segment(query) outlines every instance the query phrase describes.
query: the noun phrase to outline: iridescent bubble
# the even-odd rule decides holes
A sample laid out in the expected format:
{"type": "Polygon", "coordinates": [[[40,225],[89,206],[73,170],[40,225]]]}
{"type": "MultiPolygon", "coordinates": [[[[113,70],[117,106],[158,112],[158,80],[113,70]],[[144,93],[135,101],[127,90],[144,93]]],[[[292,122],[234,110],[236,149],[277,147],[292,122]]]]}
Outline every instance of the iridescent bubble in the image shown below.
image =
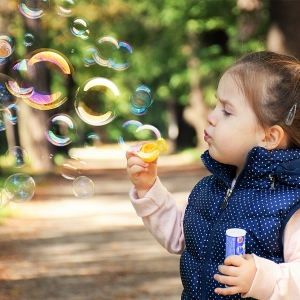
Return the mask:
{"type": "Polygon", "coordinates": [[[12,78],[4,74],[0,73],[0,110],[3,110],[9,106],[9,105],[14,104],[16,103],[18,99],[13,95],[12,95],[7,87],[7,83],[10,81],[14,81],[12,78]]]}
{"type": "Polygon", "coordinates": [[[69,144],[76,138],[77,132],[77,127],[74,120],[69,115],[63,114],[57,114],[48,119],[48,120],[46,124],[46,130],[45,135],[48,141],[54,145],[57,146],[65,146],[69,144]]]}
{"type": "Polygon", "coordinates": [[[143,115],[147,112],[149,107],[153,104],[153,99],[152,94],[150,88],[144,85],[139,85],[135,90],[130,97],[130,111],[136,115],[143,115]]]}
{"type": "Polygon", "coordinates": [[[96,148],[100,141],[100,137],[95,133],[92,132],[87,134],[85,139],[84,146],[86,148],[96,148]]]}
{"type": "Polygon", "coordinates": [[[72,185],[73,189],[73,192],[76,197],[86,199],[91,197],[94,195],[95,189],[93,181],[89,178],[85,176],[82,176],[78,177],[74,180],[72,185]]]}
{"type": "Polygon", "coordinates": [[[0,65],[3,64],[5,64],[14,51],[15,47],[14,42],[12,38],[6,35],[2,34],[0,34],[0,65]]]}
{"type": "Polygon", "coordinates": [[[35,191],[35,183],[32,177],[26,174],[22,173],[18,173],[10,176],[6,179],[4,186],[9,201],[17,202],[17,203],[29,201],[33,196],[35,191]]]}
{"type": "Polygon", "coordinates": [[[69,16],[73,15],[73,8],[74,8],[76,3],[75,2],[74,0],[58,0],[56,6],[56,10],[58,14],[59,15],[63,17],[71,17],[69,16]]]}
{"type": "Polygon", "coordinates": [[[17,112],[21,110],[17,104],[10,104],[5,110],[4,115],[7,121],[14,125],[17,123],[18,117],[17,112]]]}
{"type": "Polygon", "coordinates": [[[90,67],[90,66],[95,64],[96,62],[94,58],[94,56],[98,56],[99,55],[98,50],[93,46],[91,46],[85,49],[85,53],[83,59],[85,67],[90,67]]]}
{"type": "Polygon", "coordinates": [[[98,39],[97,44],[98,42],[98,50],[100,51],[93,52],[93,57],[96,62],[97,63],[102,66],[104,66],[111,67],[111,63],[110,58],[115,54],[113,54],[119,47],[118,41],[111,37],[103,37],[98,39]]]}
{"type": "Polygon", "coordinates": [[[8,197],[7,196],[5,189],[2,187],[0,187],[0,210],[4,208],[9,202],[10,204],[10,201],[8,197]]]}
{"type": "Polygon", "coordinates": [[[109,59],[109,65],[114,69],[120,71],[128,69],[130,65],[129,61],[130,57],[130,56],[133,52],[132,46],[129,44],[125,42],[119,42],[118,45],[118,51],[114,51],[109,59]]]}
{"type": "MultiPolygon", "coordinates": [[[[49,49],[44,50],[38,50],[31,53],[31,57],[27,63],[27,66],[34,66],[34,70],[27,79],[25,84],[26,88],[31,87],[33,88],[33,92],[21,98],[30,106],[36,109],[43,110],[47,110],[55,108],[63,104],[67,99],[67,95],[66,80],[73,75],[73,67],[67,58],[62,53],[49,49]],[[43,84],[41,78],[43,78],[45,73],[45,68],[50,74],[51,78],[55,78],[56,86],[50,86],[50,91],[48,85],[43,84]]],[[[18,70],[20,70],[20,63],[18,66],[18,70]]]]}
{"type": "Polygon", "coordinates": [[[71,180],[73,180],[85,171],[87,170],[87,163],[74,156],[73,156],[64,163],[63,164],[62,176],[66,179],[71,180]]]}
{"type": "Polygon", "coordinates": [[[39,18],[43,16],[45,11],[49,8],[50,2],[51,1],[44,0],[40,0],[34,1],[34,2],[29,0],[25,1],[26,0],[20,0],[18,6],[18,8],[21,14],[22,14],[26,17],[31,19],[35,19],[39,18]]]}
{"type": "Polygon", "coordinates": [[[6,151],[5,157],[7,162],[9,166],[17,168],[21,168],[25,166],[29,161],[29,156],[26,150],[19,146],[15,146],[10,148],[6,151]]]}
{"type": "Polygon", "coordinates": [[[105,78],[100,77],[96,77],[89,80],[84,84],[83,88],[79,88],[76,93],[75,98],[75,109],[79,117],[86,123],[95,126],[99,126],[104,125],[109,123],[115,119],[117,115],[116,110],[116,102],[117,98],[120,94],[118,89],[116,85],[111,81],[105,78]]]}
{"type": "Polygon", "coordinates": [[[25,33],[23,40],[23,44],[27,47],[32,46],[35,40],[35,38],[33,34],[29,33],[25,33]]]}
{"type": "Polygon", "coordinates": [[[88,23],[87,21],[81,18],[75,18],[70,28],[71,33],[76,36],[81,38],[84,40],[88,39],[89,38],[89,34],[88,23]]]}
{"type": "Polygon", "coordinates": [[[142,126],[142,123],[138,121],[134,120],[130,120],[123,123],[122,128],[121,134],[118,138],[118,142],[121,147],[125,150],[127,150],[130,146],[130,144],[135,144],[139,141],[143,141],[143,137],[139,137],[137,133],[137,129],[141,126],[142,126]]]}

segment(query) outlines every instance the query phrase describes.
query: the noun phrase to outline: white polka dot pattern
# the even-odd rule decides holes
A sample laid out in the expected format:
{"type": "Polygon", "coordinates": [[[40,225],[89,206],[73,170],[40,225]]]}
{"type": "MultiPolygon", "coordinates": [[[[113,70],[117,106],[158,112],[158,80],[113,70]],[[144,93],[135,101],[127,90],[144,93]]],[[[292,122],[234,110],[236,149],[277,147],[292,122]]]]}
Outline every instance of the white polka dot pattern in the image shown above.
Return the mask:
{"type": "Polygon", "coordinates": [[[190,195],[184,218],[184,232],[186,243],[186,248],[181,257],[180,265],[182,282],[184,287],[182,299],[186,300],[195,299],[242,299],[240,294],[225,297],[214,293],[214,289],[221,285],[212,278],[217,271],[217,266],[223,263],[225,256],[225,231],[229,228],[242,228],[247,231],[246,242],[246,253],[254,253],[261,257],[269,259],[277,263],[283,262],[283,253],[281,237],[284,227],[290,217],[300,205],[300,150],[278,150],[268,151],[263,148],[255,147],[249,153],[245,166],[237,180],[229,199],[227,208],[222,210],[221,205],[235,175],[235,167],[221,164],[212,159],[206,151],[201,158],[212,175],[201,180],[194,188],[190,195]]]}

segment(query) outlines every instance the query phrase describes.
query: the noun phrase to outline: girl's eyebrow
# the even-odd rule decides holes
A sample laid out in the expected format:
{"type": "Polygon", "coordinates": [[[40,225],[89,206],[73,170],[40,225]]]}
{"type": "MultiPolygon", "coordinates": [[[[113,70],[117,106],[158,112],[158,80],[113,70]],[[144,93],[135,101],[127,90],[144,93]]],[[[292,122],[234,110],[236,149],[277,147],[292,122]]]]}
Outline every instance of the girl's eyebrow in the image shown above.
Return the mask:
{"type": "Polygon", "coordinates": [[[216,95],[218,94],[215,94],[215,98],[219,100],[223,105],[228,105],[226,106],[234,107],[232,103],[228,100],[222,99],[221,98],[216,95]]]}

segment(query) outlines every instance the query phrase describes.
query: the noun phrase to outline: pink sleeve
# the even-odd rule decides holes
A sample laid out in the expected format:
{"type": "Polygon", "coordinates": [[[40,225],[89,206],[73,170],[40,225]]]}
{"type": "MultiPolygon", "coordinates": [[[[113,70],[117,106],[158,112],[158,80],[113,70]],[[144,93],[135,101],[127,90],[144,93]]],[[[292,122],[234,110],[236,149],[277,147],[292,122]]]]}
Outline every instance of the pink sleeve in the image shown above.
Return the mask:
{"type": "Polygon", "coordinates": [[[257,270],[253,283],[248,293],[243,295],[243,297],[251,297],[263,300],[283,300],[300,299],[300,208],[290,219],[285,228],[283,240],[284,248],[284,263],[278,264],[266,259],[253,255],[256,264],[257,270]]]}
{"type": "Polygon", "coordinates": [[[143,198],[139,199],[135,188],[132,188],[129,195],[133,206],[135,208],[137,215],[141,217],[147,229],[156,239],[159,243],[171,253],[181,254],[185,247],[185,242],[183,232],[183,218],[185,207],[181,210],[179,210],[173,197],[161,183],[158,177],[157,177],[156,181],[152,187],[143,198]]]}

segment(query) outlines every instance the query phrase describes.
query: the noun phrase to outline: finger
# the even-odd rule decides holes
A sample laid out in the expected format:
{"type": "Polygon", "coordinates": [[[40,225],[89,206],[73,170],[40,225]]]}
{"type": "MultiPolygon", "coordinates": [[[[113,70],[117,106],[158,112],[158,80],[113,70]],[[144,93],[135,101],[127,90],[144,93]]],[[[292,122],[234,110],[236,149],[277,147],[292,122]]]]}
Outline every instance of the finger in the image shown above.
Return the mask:
{"type": "Polygon", "coordinates": [[[139,165],[144,167],[148,167],[149,165],[148,163],[144,161],[140,158],[136,156],[134,156],[130,157],[127,161],[127,166],[130,167],[134,165],[139,165]]]}
{"type": "Polygon", "coordinates": [[[131,174],[136,174],[144,172],[148,172],[149,169],[145,167],[137,165],[134,165],[129,168],[128,169],[131,174]]]}
{"type": "Polygon", "coordinates": [[[218,268],[219,272],[223,274],[229,276],[227,275],[232,276],[237,276],[239,271],[238,270],[236,266],[231,266],[219,265],[218,268]]]}
{"type": "Polygon", "coordinates": [[[244,261],[244,258],[240,256],[236,255],[230,255],[232,256],[228,256],[224,261],[224,265],[230,266],[234,266],[238,267],[242,265],[244,261]]]}
{"type": "Polygon", "coordinates": [[[216,288],[215,291],[216,294],[225,295],[225,296],[228,295],[232,295],[240,293],[239,288],[234,286],[230,286],[232,287],[220,288],[216,288]]]}
{"type": "Polygon", "coordinates": [[[238,280],[237,277],[233,276],[224,276],[219,274],[215,274],[214,277],[215,280],[222,284],[229,286],[234,286],[238,284],[238,280]]]}

